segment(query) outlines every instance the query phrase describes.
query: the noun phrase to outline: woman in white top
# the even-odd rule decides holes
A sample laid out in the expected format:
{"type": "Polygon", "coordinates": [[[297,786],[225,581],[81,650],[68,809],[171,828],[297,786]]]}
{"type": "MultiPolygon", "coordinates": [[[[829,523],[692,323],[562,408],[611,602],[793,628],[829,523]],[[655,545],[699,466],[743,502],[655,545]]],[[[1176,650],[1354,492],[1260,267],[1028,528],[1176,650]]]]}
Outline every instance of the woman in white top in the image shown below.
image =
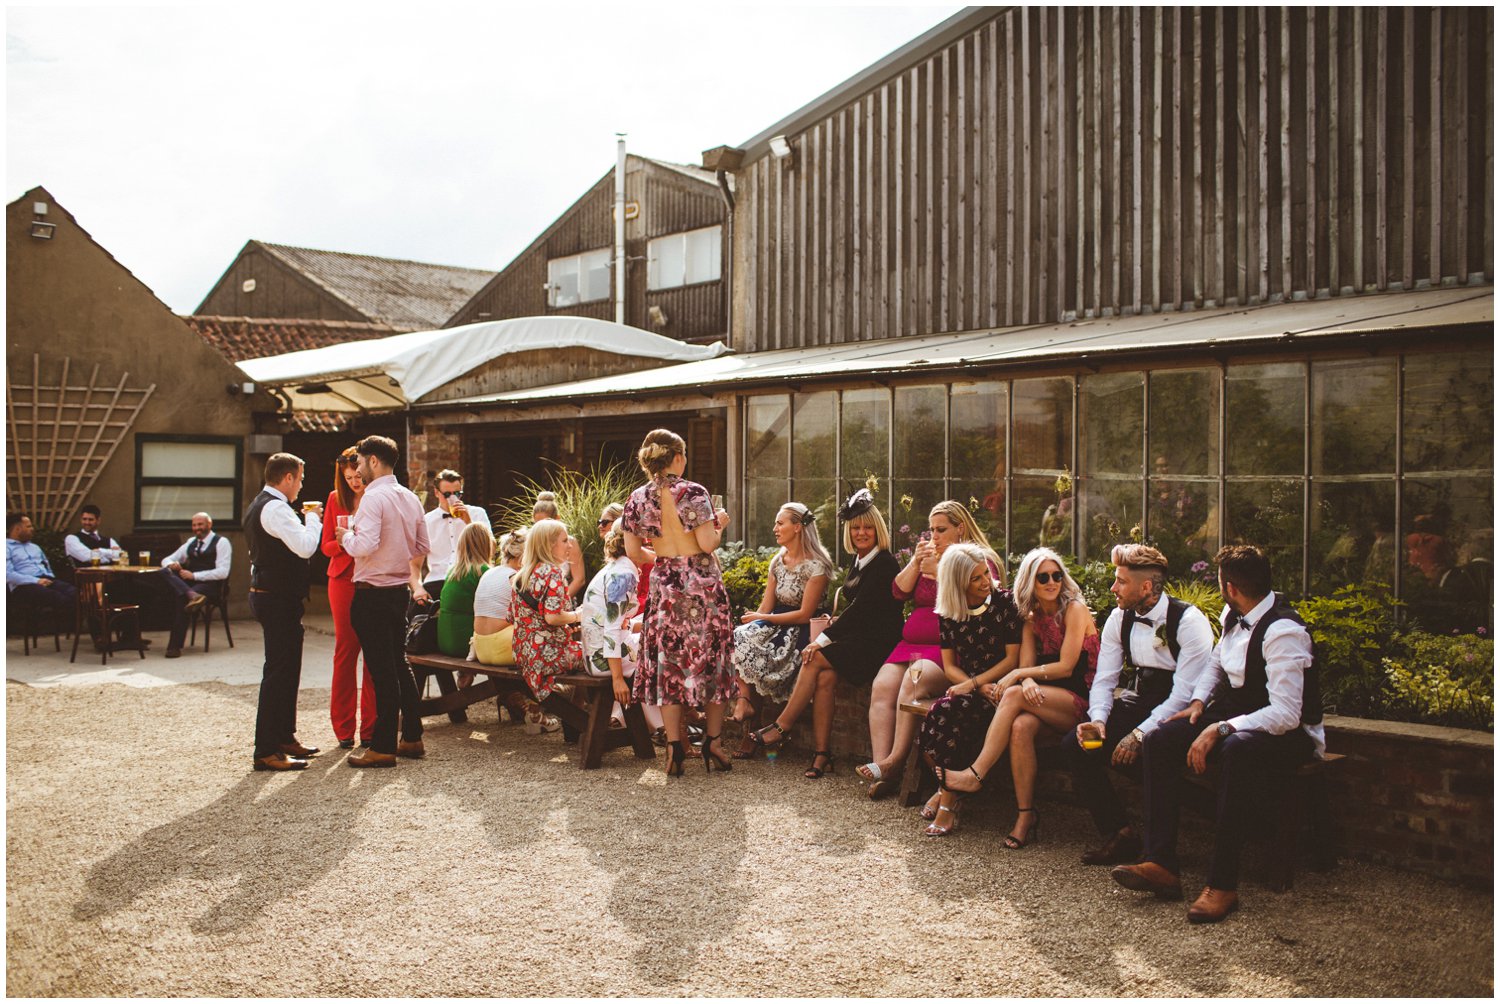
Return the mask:
{"type": "MultiPolygon", "coordinates": [[[[639,570],[626,553],[623,531],[616,520],[604,534],[603,546],[605,565],[591,580],[585,590],[579,612],[582,617],[580,624],[585,668],[591,675],[611,676],[615,700],[613,717],[623,725],[622,707],[630,702],[631,686],[628,681],[634,674],[640,649],[639,624],[633,622],[639,612],[638,588],[639,570]]],[[[653,708],[646,712],[654,727],[660,724],[660,711],[653,708]]]]}

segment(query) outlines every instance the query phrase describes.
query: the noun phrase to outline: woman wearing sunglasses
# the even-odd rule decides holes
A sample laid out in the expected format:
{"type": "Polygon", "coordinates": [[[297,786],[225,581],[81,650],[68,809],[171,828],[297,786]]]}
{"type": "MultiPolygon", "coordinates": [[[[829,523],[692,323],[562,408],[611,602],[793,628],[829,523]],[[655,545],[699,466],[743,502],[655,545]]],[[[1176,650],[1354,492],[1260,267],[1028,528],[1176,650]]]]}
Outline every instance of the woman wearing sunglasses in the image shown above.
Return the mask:
{"type": "Polygon", "coordinates": [[[985,733],[981,750],[967,763],[965,743],[949,744],[924,722],[918,744],[936,771],[940,786],[930,835],[945,835],[955,829],[958,805],[965,794],[979,790],[992,767],[1009,748],[1019,816],[1004,842],[1008,849],[1021,849],[1034,840],[1038,819],[1034,805],[1037,735],[1060,736],[1086,718],[1088,694],[1100,646],[1094,618],[1059,556],[1049,548],[1037,548],[1023,558],[1016,572],[1014,596],[1023,624],[1019,667],[980,690],[998,705],[985,733]]]}

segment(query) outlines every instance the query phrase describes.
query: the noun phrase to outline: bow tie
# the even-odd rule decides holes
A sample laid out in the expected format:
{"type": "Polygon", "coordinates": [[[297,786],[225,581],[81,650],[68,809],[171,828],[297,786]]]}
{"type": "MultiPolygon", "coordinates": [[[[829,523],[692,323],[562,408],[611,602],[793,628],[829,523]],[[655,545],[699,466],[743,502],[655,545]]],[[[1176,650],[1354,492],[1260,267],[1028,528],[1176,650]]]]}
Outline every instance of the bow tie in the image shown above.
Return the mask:
{"type": "Polygon", "coordinates": [[[451,512],[442,512],[442,519],[451,519],[455,518],[451,512]]]}
{"type": "Polygon", "coordinates": [[[1238,626],[1243,627],[1248,630],[1252,628],[1253,624],[1245,619],[1242,615],[1230,609],[1225,622],[1224,629],[1226,632],[1233,629],[1238,626]]]}

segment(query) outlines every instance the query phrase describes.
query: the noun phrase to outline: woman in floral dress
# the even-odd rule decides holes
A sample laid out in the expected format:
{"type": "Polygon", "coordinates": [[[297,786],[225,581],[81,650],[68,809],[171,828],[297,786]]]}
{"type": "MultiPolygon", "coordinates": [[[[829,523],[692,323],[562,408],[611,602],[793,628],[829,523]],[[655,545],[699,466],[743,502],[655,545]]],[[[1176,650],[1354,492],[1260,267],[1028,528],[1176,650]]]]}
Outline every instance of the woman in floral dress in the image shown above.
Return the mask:
{"type": "Polygon", "coordinates": [[[706,708],[706,730],[702,746],[705,768],[730,769],[717,744],[724,716],[724,703],[738,695],[732,664],[732,628],[728,598],[714,553],[729,519],[726,511],[713,512],[706,488],[681,477],[686,464],[684,440],[667,429],[649,432],[638,454],[639,463],[651,480],[631,494],[622,517],[627,553],[637,564],[646,559],[645,548],[655,552],[648,605],[643,623],[640,661],[633,681],[632,699],[646,705],[661,705],[668,742],[668,774],[681,775],[685,755],[683,705],[706,708]]]}
{"type": "Polygon", "coordinates": [[[570,627],[580,623],[581,617],[573,608],[562,566],[568,532],[562,522],[544,519],[534,524],[526,539],[521,566],[514,577],[511,604],[511,620],[514,627],[513,648],[517,665],[538,700],[544,702],[554,689],[554,676],[580,671],[583,659],[580,641],[570,627]]]}
{"type": "Polygon", "coordinates": [[[1020,666],[983,690],[998,705],[985,734],[982,748],[970,764],[962,764],[963,754],[949,755],[945,766],[933,744],[935,767],[941,786],[937,824],[942,825],[945,810],[951,816],[964,794],[978,791],[991,768],[1012,745],[1011,767],[1019,815],[1004,843],[1008,849],[1020,849],[1033,841],[1038,818],[1033,804],[1036,774],[1036,746],[1038,734],[1058,735],[1072,729],[1086,717],[1088,692],[1093,678],[1099,650],[1099,637],[1094,618],[1058,554],[1047,548],[1036,548],[1023,557],[1015,578],[1015,601],[1025,625],[1021,643],[1020,666]]]}

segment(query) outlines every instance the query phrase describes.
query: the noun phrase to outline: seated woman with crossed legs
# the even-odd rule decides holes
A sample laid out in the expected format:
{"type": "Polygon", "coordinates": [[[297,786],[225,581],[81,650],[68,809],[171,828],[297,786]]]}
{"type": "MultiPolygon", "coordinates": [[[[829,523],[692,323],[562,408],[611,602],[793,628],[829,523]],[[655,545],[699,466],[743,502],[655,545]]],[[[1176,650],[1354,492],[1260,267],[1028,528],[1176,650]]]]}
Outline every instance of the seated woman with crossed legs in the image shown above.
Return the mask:
{"type": "Polygon", "coordinates": [[[990,770],[1009,747],[1019,815],[1004,844],[1008,849],[1020,849],[1033,841],[1037,823],[1034,801],[1036,770],[1036,739],[1043,730],[1059,735],[1075,727],[1087,714],[1087,696],[1099,650],[1099,637],[1092,614],[1083,600],[1080,588],[1067,572],[1059,555],[1047,548],[1038,548],[1026,554],[1017,570],[1014,595],[1024,624],[1019,667],[988,686],[985,693],[999,704],[987,728],[981,751],[967,767],[948,759],[941,736],[924,726],[921,744],[939,779],[938,825],[946,811],[951,819],[964,795],[979,790],[990,770]]]}

